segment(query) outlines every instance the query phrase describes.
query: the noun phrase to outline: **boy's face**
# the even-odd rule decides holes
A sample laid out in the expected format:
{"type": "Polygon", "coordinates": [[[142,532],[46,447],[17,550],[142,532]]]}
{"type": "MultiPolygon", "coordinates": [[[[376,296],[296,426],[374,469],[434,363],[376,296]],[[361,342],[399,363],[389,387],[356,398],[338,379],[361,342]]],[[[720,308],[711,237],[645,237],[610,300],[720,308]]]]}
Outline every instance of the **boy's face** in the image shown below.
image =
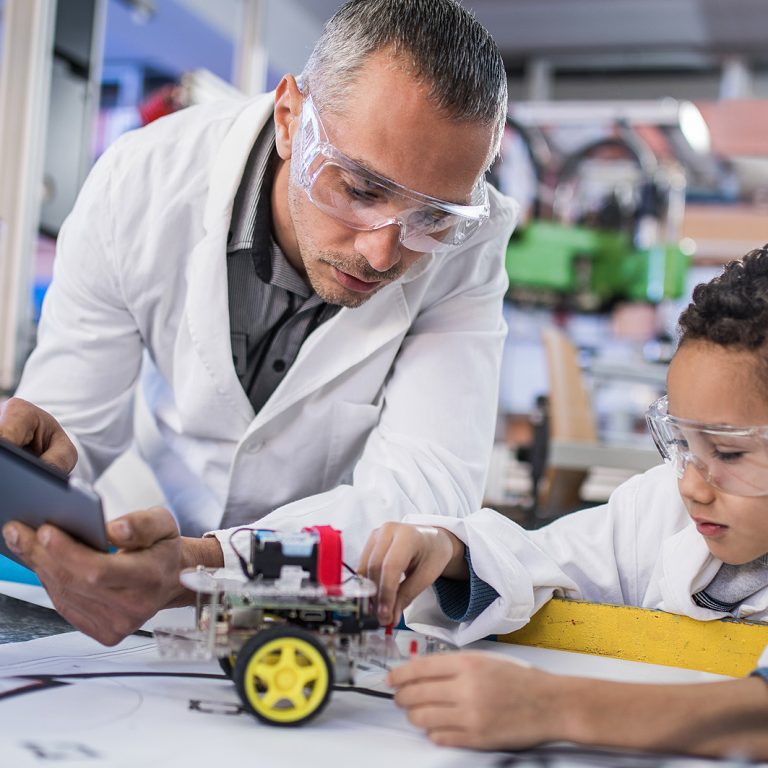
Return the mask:
{"type": "MultiPolygon", "coordinates": [[[[703,341],[690,341],[681,346],[670,365],[668,380],[668,409],[671,416],[716,425],[748,427],[768,424],[768,397],[765,384],[760,377],[754,353],[731,349],[703,341]]],[[[727,564],[744,564],[768,553],[768,496],[745,497],[728,494],[707,482],[693,463],[689,462],[679,483],[679,489],[689,514],[713,555],[727,564]]],[[[712,450],[718,450],[720,446],[712,446],[712,450]]]]}

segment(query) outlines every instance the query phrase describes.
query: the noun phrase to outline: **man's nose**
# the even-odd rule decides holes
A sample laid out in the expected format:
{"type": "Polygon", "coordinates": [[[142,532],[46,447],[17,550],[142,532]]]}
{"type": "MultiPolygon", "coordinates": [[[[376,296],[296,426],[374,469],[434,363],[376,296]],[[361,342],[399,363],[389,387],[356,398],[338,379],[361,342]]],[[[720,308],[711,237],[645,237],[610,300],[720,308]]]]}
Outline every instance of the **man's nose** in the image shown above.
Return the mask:
{"type": "Polygon", "coordinates": [[[397,265],[402,259],[400,240],[400,227],[396,222],[373,230],[358,232],[355,242],[355,248],[366,260],[371,267],[378,272],[383,273],[397,265]]]}

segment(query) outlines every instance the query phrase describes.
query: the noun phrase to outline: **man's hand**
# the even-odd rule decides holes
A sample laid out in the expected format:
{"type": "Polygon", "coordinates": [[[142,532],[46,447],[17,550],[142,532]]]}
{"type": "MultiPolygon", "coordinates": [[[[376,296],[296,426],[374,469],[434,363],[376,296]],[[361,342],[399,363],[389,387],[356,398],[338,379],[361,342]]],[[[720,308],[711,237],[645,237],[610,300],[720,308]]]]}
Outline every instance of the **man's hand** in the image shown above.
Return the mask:
{"type": "Polygon", "coordinates": [[[111,522],[107,528],[110,541],[119,550],[113,554],[101,553],[79,543],[54,526],[44,524],[36,531],[17,522],[8,523],[2,529],[7,546],[36,572],[59,613],[77,628],[106,645],[113,645],[138,628],[162,608],[191,603],[192,595],[178,582],[181,569],[197,564],[214,566],[223,565],[221,549],[216,539],[181,538],[175,521],[168,510],[154,508],[126,515],[111,522]]]}
{"type": "Polygon", "coordinates": [[[456,536],[442,528],[390,522],[373,531],[364,548],[358,567],[358,573],[373,580],[378,585],[377,602],[377,613],[380,624],[393,624],[398,622],[403,610],[417,596],[440,576],[458,579],[468,579],[468,571],[464,558],[464,545],[456,536]]]}
{"type": "Polygon", "coordinates": [[[20,398],[12,398],[0,406],[0,437],[20,447],[25,448],[46,462],[69,474],[77,462],[78,457],[76,449],[57,420],[47,412],[20,398]]]}
{"type": "Polygon", "coordinates": [[[423,656],[389,672],[388,683],[396,689],[395,703],[406,711],[408,719],[412,724],[425,730],[432,741],[439,745],[480,749],[521,749],[554,740],[567,738],[568,731],[562,717],[559,692],[568,685],[567,679],[524,666],[505,658],[482,652],[463,652],[423,656]]]}

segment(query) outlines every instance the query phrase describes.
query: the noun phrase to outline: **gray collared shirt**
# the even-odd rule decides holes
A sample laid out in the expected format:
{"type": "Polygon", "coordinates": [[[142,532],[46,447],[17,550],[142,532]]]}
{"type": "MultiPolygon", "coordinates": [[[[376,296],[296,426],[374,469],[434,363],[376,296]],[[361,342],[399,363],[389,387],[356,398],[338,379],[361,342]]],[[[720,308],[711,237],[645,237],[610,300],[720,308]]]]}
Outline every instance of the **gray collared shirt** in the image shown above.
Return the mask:
{"type": "Polygon", "coordinates": [[[236,373],[257,414],[278,386],[295,360],[303,343],[313,330],[336,314],[340,307],[324,303],[287,260],[272,236],[270,193],[274,177],[275,151],[274,127],[270,121],[261,132],[251,152],[235,199],[227,249],[227,264],[231,349],[236,373]]]}

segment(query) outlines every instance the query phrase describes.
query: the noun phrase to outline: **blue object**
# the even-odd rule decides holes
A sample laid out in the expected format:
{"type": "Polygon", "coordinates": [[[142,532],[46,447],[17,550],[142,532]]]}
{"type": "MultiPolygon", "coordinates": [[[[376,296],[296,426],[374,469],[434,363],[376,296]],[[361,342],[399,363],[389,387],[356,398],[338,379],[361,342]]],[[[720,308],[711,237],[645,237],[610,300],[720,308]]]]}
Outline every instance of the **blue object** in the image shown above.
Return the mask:
{"type": "Polygon", "coordinates": [[[33,290],[33,317],[37,323],[40,319],[43,301],[49,285],[50,280],[39,280],[34,283],[33,290]]]}
{"type": "Polygon", "coordinates": [[[441,577],[436,580],[433,586],[440,608],[449,619],[455,622],[469,622],[473,620],[497,599],[499,595],[495,589],[478,577],[472,566],[470,551],[466,547],[465,558],[469,572],[469,581],[455,580],[441,577]]]}
{"type": "Polygon", "coordinates": [[[759,677],[768,684],[768,667],[759,667],[749,674],[752,676],[759,677]]]}
{"type": "Polygon", "coordinates": [[[0,555],[0,580],[37,585],[41,584],[34,572],[27,568],[4,556],[0,555]]]}

